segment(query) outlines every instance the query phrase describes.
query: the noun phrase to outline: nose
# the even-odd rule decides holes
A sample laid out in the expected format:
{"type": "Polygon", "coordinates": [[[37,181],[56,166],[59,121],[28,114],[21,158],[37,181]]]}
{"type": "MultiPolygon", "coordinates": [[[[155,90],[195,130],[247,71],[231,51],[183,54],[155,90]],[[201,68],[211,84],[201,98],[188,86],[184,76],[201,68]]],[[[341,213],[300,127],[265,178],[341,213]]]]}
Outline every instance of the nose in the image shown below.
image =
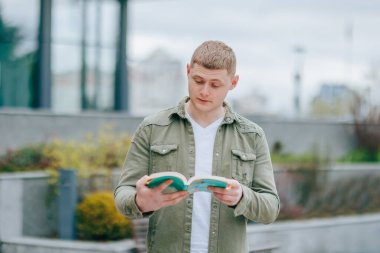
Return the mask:
{"type": "Polygon", "coordinates": [[[200,91],[200,94],[205,97],[209,95],[209,93],[210,93],[208,84],[204,84],[203,86],[202,84],[202,87],[200,91]]]}

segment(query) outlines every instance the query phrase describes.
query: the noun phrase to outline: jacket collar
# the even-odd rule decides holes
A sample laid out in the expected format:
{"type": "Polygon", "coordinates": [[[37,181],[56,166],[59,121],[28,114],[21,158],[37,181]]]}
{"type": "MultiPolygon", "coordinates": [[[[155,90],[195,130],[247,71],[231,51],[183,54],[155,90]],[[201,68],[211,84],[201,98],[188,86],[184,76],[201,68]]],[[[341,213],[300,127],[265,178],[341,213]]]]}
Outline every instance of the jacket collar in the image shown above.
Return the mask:
{"type": "MultiPolygon", "coordinates": [[[[233,123],[234,120],[237,120],[236,115],[232,110],[228,103],[224,101],[223,103],[223,107],[227,110],[226,111],[222,124],[229,124],[233,123]]],[[[180,118],[184,119],[186,118],[185,113],[185,104],[190,98],[187,96],[180,101],[177,107],[175,107],[175,110],[171,113],[170,117],[171,116],[175,114],[179,116],[180,118]]]]}

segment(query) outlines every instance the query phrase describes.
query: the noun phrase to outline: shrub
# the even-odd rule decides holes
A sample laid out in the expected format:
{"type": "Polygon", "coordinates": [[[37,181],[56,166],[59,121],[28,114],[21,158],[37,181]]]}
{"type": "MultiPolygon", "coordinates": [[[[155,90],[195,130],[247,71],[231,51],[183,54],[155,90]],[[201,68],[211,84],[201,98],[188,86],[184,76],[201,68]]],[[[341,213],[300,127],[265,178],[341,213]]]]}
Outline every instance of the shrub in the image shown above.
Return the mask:
{"type": "Polygon", "coordinates": [[[380,106],[372,105],[366,101],[365,97],[357,94],[355,98],[355,103],[353,106],[352,111],[354,119],[354,126],[355,134],[357,138],[357,145],[360,159],[365,159],[370,162],[379,161],[380,145],[380,106]]]}
{"type": "Polygon", "coordinates": [[[376,156],[371,153],[366,149],[360,148],[361,149],[356,149],[345,155],[338,161],[343,162],[347,162],[351,163],[360,162],[379,162],[380,160],[380,153],[379,151],[377,156],[376,156]]]}
{"type": "Polygon", "coordinates": [[[9,172],[28,171],[39,170],[47,168],[49,165],[49,159],[43,155],[43,145],[29,145],[17,150],[8,150],[6,154],[0,157],[0,172],[9,172]]]}
{"type": "Polygon", "coordinates": [[[96,172],[108,171],[114,168],[121,167],[131,142],[131,138],[125,134],[116,134],[112,127],[105,127],[95,135],[88,134],[85,140],[65,140],[55,139],[50,142],[39,144],[26,146],[16,150],[10,150],[4,155],[0,157],[0,172],[10,172],[40,170],[48,170],[55,177],[59,168],[72,168],[77,170],[80,177],[85,178],[96,172]]]}
{"type": "Polygon", "coordinates": [[[113,194],[110,192],[96,192],[88,195],[77,207],[76,213],[77,217],[77,233],[79,239],[90,240],[115,240],[129,238],[132,236],[132,223],[115,209],[113,194]]]}
{"type": "Polygon", "coordinates": [[[129,148],[131,141],[130,137],[125,134],[115,134],[109,127],[102,130],[95,136],[89,134],[84,141],[75,140],[77,141],[64,141],[56,139],[45,145],[43,151],[44,155],[50,160],[49,169],[54,170],[62,168],[73,168],[77,170],[80,177],[87,177],[95,171],[100,171],[121,167],[125,157],[125,155],[129,148]]]}

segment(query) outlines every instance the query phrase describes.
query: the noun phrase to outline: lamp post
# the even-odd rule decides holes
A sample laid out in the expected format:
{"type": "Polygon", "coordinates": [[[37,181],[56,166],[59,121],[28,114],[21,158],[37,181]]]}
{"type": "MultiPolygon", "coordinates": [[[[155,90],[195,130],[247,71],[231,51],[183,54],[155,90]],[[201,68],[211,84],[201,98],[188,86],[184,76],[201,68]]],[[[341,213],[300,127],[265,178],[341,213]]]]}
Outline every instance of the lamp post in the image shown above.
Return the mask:
{"type": "Polygon", "coordinates": [[[294,83],[294,98],[293,96],[294,108],[295,116],[298,117],[301,115],[301,95],[302,77],[303,61],[302,57],[305,52],[304,48],[300,46],[296,46],[294,49],[294,52],[296,55],[295,71],[293,79],[294,83]]]}

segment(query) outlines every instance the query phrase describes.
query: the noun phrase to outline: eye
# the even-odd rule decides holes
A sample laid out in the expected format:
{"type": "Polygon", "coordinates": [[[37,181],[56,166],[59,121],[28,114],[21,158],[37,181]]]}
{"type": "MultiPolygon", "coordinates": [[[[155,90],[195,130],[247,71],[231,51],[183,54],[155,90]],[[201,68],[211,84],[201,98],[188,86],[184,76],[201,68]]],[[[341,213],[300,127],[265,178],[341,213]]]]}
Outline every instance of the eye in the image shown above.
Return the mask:
{"type": "Polygon", "coordinates": [[[217,82],[212,82],[211,85],[213,88],[217,88],[221,86],[221,84],[217,82]]]}
{"type": "Polygon", "coordinates": [[[199,79],[194,79],[194,82],[197,84],[203,84],[203,80],[199,79]]]}

